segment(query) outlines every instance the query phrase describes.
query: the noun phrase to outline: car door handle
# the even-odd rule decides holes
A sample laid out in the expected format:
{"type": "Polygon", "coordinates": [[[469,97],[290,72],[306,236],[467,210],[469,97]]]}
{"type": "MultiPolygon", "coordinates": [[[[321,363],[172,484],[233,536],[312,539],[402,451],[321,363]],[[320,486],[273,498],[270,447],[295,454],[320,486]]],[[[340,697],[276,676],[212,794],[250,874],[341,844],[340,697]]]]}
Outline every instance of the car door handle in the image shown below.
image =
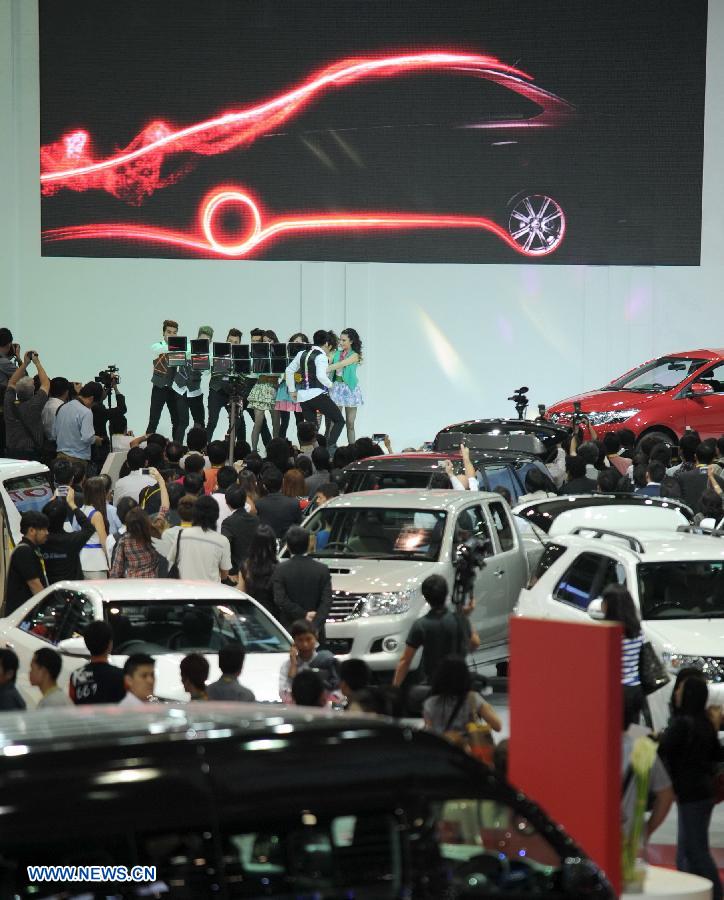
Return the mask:
{"type": "Polygon", "coordinates": [[[495,577],[499,578],[503,577],[505,573],[503,569],[498,569],[493,573],[495,577]]]}

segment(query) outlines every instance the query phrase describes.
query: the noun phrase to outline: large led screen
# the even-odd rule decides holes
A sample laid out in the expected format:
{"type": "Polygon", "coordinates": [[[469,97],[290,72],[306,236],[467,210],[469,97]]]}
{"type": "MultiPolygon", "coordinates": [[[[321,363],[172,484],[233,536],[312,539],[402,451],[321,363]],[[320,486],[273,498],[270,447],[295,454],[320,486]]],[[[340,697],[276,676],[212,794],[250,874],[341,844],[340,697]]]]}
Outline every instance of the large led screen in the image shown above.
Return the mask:
{"type": "Polygon", "coordinates": [[[44,255],[433,262],[557,263],[697,265],[700,253],[707,6],[703,0],[272,0],[40,0],[42,250],[44,255]]]}

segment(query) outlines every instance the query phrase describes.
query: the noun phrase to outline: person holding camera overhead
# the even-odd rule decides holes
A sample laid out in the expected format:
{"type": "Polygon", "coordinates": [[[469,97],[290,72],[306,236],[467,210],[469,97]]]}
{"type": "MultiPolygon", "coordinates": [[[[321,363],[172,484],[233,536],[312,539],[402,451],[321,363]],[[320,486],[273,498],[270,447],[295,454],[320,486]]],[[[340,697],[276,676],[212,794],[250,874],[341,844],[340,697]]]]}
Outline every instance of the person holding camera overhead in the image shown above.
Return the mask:
{"type": "Polygon", "coordinates": [[[4,400],[4,414],[6,430],[6,456],[18,459],[39,459],[42,454],[44,435],[42,423],[42,412],[48,398],[50,381],[39,359],[37,352],[31,350],[25,353],[22,364],[15,370],[8,382],[4,400]],[[40,387],[36,393],[33,378],[27,375],[27,367],[32,361],[35,365],[40,381],[40,387]]]}

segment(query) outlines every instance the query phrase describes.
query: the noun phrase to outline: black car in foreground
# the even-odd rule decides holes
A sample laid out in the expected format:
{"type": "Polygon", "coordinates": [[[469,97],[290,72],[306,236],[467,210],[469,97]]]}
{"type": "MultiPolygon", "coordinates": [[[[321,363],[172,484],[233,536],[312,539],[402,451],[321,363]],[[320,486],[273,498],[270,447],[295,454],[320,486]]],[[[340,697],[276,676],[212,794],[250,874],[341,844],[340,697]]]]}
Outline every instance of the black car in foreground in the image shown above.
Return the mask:
{"type": "Polygon", "coordinates": [[[192,704],[124,710],[112,706],[3,715],[0,719],[0,897],[20,898],[272,898],[295,900],[488,898],[528,896],[613,898],[613,892],[600,871],[540,809],[468,755],[434,736],[380,718],[253,704],[192,704]],[[136,871],[145,883],[30,882],[27,865],[155,867],[155,871],[136,871]]]}
{"type": "MultiPolygon", "coordinates": [[[[372,490],[386,490],[396,488],[424,489],[428,487],[433,474],[443,472],[446,459],[451,462],[455,473],[462,473],[463,467],[461,453],[431,451],[427,452],[385,455],[371,457],[349,464],[343,471],[342,489],[344,493],[372,490]]],[[[487,452],[471,451],[471,461],[475,466],[481,491],[493,491],[497,487],[504,487],[510,492],[511,501],[514,505],[520,496],[528,493],[525,482],[526,476],[532,468],[538,469],[549,478],[547,469],[534,454],[514,451],[499,450],[487,452]]]]}

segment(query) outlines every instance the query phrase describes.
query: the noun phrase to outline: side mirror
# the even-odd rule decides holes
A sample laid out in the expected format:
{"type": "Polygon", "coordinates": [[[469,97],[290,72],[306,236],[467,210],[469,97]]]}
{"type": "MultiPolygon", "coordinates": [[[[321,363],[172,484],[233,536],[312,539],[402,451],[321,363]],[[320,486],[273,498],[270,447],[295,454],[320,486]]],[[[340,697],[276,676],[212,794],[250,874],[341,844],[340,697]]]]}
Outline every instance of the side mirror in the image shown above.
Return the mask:
{"type": "Polygon", "coordinates": [[[603,608],[603,602],[601,598],[597,598],[590,602],[587,608],[587,613],[590,618],[594,620],[601,621],[605,619],[603,608]]]}
{"type": "Polygon", "coordinates": [[[690,385],[689,394],[694,397],[700,397],[714,392],[711,385],[701,382],[695,382],[690,385]]]}
{"type": "Polygon", "coordinates": [[[58,651],[62,654],[66,656],[81,658],[90,658],[90,654],[82,637],[75,637],[62,640],[57,646],[58,651]]]}

